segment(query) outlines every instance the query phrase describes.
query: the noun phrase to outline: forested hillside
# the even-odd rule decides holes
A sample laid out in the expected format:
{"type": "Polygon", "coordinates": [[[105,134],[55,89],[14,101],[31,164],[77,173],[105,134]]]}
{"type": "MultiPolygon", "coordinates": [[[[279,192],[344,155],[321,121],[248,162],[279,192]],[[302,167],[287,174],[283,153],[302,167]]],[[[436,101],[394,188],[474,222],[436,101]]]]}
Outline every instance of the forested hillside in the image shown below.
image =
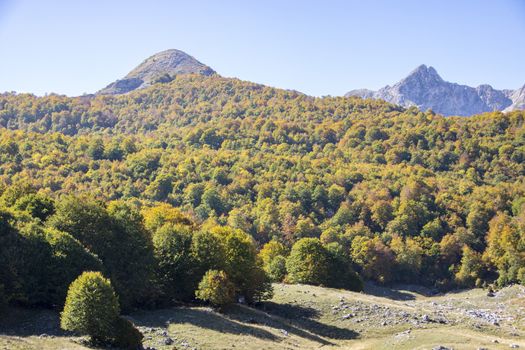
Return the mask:
{"type": "Polygon", "coordinates": [[[237,293],[257,301],[270,292],[265,274],[275,281],[297,282],[360,289],[360,277],[384,283],[397,282],[421,283],[445,289],[475,285],[525,283],[525,112],[491,113],[465,118],[448,118],[413,108],[405,109],[382,101],[337,97],[318,98],[218,76],[185,75],[126,95],[67,97],[6,93],[0,96],[0,170],[2,217],[0,256],[7,302],[53,305],[63,303],[66,287],[81,271],[102,268],[112,281],[124,307],[151,304],[156,300],[191,299],[206,270],[225,270],[237,293]],[[45,281],[27,280],[24,269],[37,260],[32,255],[15,262],[7,241],[28,245],[42,254],[48,249],[53,266],[63,266],[57,256],[69,256],[68,273],[51,272],[62,288],[51,292],[34,287],[45,281]],[[218,256],[208,250],[215,246],[223,247],[218,256]],[[146,281],[153,281],[158,288],[150,288],[146,281]],[[210,255],[218,261],[205,261],[210,255]],[[211,234],[215,241],[205,242],[211,234]]]}

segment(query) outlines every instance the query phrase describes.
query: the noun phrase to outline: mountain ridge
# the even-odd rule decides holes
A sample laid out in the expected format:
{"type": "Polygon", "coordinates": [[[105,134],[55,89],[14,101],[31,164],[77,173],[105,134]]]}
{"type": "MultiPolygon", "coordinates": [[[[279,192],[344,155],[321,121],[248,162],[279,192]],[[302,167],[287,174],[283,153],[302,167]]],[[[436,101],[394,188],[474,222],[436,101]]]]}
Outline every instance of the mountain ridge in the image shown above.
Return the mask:
{"type": "Polygon", "coordinates": [[[498,110],[507,112],[518,109],[525,109],[525,85],[521,88],[514,90],[498,90],[487,84],[483,84],[475,87],[445,81],[432,66],[422,65],[417,67],[404,78],[392,86],[388,85],[376,91],[365,89],[350,90],[344,97],[355,96],[365,98],[382,99],[388,102],[400,105],[404,107],[416,106],[422,110],[431,109],[435,112],[448,116],[454,115],[467,116],[498,110]]]}

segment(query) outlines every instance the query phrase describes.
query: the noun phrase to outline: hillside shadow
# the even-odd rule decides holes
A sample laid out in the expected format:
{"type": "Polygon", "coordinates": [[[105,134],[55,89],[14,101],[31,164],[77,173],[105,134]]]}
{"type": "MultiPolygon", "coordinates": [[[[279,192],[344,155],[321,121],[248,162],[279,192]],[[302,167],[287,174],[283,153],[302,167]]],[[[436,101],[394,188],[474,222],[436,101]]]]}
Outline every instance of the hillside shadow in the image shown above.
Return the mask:
{"type": "Polygon", "coordinates": [[[319,337],[341,340],[349,340],[357,338],[359,334],[351,329],[334,326],[319,322],[315,318],[319,317],[319,312],[313,308],[289,304],[282,304],[271,302],[265,302],[258,308],[266,314],[268,319],[277,323],[289,325],[290,329],[290,333],[317,341],[326,345],[331,344],[330,342],[319,337]]]}
{"type": "Polygon", "coordinates": [[[417,299],[414,295],[406,291],[393,288],[383,287],[385,286],[379,286],[372,283],[368,283],[365,285],[364,292],[365,294],[399,301],[409,301],[417,299]]]}
{"type": "Polygon", "coordinates": [[[132,320],[137,326],[150,327],[166,327],[170,325],[189,324],[205,329],[213,330],[221,333],[237,335],[252,336],[262,339],[273,341],[279,341],[291,334],[324,345],[335,345],[328,339],[354,339],[359,335],[352,330],[324,324],[312,319],[318,316],[318,312],[312,308],[268,302],[260,304],[259,308],[254,308],[242,305],[233,305],[223,314],[218,313],[211,310],[200,308],[183,308],[160,310],[132,315],[132,320]],[[261,326],[274,329],[278,335],[261,328],[261,326]]]}
{"type": "Polygon", "coordinates": [[[150,327],[167,327],[168,325],[185,324],[190,324],[202,328],[213,330],[222,333],[238,335],[248,335],[267,340],[278,340],[277,336],[263,329],[257,327],[246,325],[234,319],[229,318],[225,315],[204,309],[190,308],[179,308],[175,309],[159,310],[148,313],[147,317],[143,317],[139,314],[133,315],[132,320],[137,326],[150,327]]]}
{"type": "Polygon", "coordinates": [[[72,334],[64,331],[60,328],[60,322],[59,313],[53,310],[41,309],[32,309],[28,308],[10,307],[0,317],[0,335],[15,336],[38,336],[42,335],[53,336],[64,336],[72,334]]]}

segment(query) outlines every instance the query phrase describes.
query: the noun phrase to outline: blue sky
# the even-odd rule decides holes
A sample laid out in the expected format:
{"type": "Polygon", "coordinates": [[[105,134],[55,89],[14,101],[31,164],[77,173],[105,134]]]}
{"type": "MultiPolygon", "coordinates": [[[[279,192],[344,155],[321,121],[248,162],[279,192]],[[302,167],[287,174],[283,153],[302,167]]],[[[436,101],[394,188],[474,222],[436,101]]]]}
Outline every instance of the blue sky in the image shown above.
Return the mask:
{"type": "Polygon", "coordinates": [[[364,87],[375,89],[396,82],[421,63],[434,66],[445,80],[472,85],[488,83],[497,88],[517,88],[525,84],[525,0],[383,0],[355,1],[320,0],[316,1],[284,0],[135,1],[99,0],[56,1],[0,0],[0,91],[32,92],[40,95],[49,92],[76,95],[93,92],[124,75],[148,56],[169,48],[176,48],[186,52],[215,69],[219,74],[288,89],[296,89],[312,95],[341,95],[352,89],[364,87]]]}

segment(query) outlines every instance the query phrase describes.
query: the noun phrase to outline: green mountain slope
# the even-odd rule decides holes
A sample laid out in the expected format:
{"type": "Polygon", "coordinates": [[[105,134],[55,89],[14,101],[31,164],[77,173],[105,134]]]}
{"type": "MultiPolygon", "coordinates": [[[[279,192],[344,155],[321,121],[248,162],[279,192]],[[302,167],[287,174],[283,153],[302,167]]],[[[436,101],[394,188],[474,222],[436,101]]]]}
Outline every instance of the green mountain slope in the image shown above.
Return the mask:
{"type": "Polygon", "coordinates": [[[86,193],[104,200],[138,199],[144,203],[166,202],[185,211],[198,223],[228,224],[251,234],[260,245],[274,238],[288,245],[304,237],[320,237],[325,244],[337,243],[350,255],[362,276],[383,282],[408,281],[447,287],[491,282],[500,276],[502,284],[524,279],[525,263],[518,253],[502,254],[524,237],[522,225],[525,164],[525,112],[489,113],[469,118],[447,118],[413,108],[405,109],[382,101],[337,97],[317,98],[229,78],[191,75],[179,75],[171,82],[161,83],[123,95],[70,97],[53,95],[40,97],[24,94],[4,94],[0,96],[1,153],[0,180],[6,186],[26,184],[51,196],[86,193]],[[495,249],[494,245],[502,231],[493,217],[506,224],[509,230],[508,246],[495,249]]]}

